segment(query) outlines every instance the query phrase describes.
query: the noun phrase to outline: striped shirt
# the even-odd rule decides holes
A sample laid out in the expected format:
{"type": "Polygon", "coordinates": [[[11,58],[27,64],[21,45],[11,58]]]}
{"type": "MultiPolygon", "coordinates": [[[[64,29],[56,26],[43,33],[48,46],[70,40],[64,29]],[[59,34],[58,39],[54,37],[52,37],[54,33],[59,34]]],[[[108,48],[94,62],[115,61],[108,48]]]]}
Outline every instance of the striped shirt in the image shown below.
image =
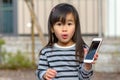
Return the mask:
{"type": "Polygon", "coordinates": [[[79,64],[79,63],[76,62],[75,53],[75,44],[71,46],[67,47],[62,47],[56,44],[54,44],[53,48],[44,48],[41,52],[40,58],[38,64],[37,75],[39,79],[40,80],[44,80],[43,77],[44,74],[48,68],[51,68],[56,70],[57,72],[57,74],[55,78],[51,80],[90,80],[91,77],[93,73],[93,71],[91,70],[88,71],[84,69],[84,63],[79,64]]]}

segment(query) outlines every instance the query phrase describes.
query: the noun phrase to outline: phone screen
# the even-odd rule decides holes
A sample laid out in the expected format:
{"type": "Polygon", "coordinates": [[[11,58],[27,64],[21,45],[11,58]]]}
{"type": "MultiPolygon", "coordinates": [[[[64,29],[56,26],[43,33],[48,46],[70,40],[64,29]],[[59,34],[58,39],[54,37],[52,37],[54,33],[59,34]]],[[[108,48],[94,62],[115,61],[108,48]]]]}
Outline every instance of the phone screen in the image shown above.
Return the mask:
{"type": "Polygon", "coordinates": [[[86,54],[86,59],[91,60],[93,59],[94,55],[95,54],[100,42],[101,41],[93,41],[91,45],[87,55],[86,54]]]}

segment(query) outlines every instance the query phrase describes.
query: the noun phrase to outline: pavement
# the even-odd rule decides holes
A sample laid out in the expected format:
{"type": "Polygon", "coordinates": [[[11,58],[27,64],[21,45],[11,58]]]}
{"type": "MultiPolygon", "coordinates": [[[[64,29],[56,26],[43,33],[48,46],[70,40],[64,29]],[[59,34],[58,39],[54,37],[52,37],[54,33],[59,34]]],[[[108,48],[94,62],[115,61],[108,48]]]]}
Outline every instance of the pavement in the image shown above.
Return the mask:
{"type": "MultiPolygon", "coordinates": [[[[36,76],[35,75],[35,70],[0,70],[0,80],[37,80],[36,76]]],[[[120,73],[107,73],[99,72],[95,72],[92,79],[90,80],[120,80],[120,73]]]]}

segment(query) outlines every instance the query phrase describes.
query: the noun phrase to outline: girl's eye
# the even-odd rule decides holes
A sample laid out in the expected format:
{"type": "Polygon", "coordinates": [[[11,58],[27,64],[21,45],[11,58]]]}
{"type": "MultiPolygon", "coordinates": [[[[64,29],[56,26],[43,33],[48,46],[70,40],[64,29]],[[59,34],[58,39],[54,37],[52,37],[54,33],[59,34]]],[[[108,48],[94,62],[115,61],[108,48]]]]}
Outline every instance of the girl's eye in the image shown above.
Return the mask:
{"type": "Polygon", "coordinates": [[[56,25],[61,26],[63,24],[59,22],[60,23],[56,23],[56,25]]]}
{"type": "Polygon", "coordinates": [[[68,23],[69,26],[73,24],[72,23],[68,23]]]}

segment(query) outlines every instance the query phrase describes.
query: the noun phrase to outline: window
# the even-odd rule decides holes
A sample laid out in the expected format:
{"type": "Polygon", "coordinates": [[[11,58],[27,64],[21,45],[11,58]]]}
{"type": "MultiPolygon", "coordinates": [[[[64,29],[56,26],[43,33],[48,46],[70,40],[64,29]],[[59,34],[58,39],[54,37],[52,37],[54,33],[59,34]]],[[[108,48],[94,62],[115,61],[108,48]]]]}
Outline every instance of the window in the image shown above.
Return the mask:
{"type": "Polygon", "coordinates": [[[12,34],[13,32],[13,4],[12,0],[0,0],[0,34],[12,34]]]}

